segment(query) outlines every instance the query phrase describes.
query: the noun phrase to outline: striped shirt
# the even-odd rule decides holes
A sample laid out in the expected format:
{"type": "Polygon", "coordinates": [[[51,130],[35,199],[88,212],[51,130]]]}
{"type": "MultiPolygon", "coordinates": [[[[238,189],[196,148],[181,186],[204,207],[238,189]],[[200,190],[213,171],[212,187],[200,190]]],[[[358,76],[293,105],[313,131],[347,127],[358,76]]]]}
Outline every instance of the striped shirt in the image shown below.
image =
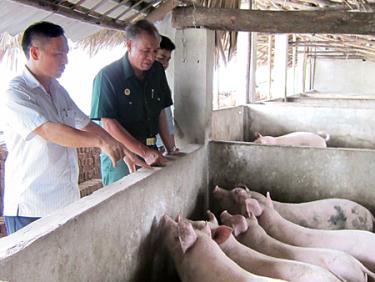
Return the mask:
{"type": "Polygon", "coordinates": [[[8,90],[4,93],[0,102],[1,108],[0,113],[4,128],[4,135],[8,153],[5,169],[4,216],[11,216],[42,217],[79,199],[78,178],[78,165],[76,149],[64,147],[48,141],[34,133],[34,129],[49,121],[64,124],[79,129],[84,128],[89,122],[89,118],[83,113],[79,109],[71,99],[65,89],[54,79],[51,84],[50,95],[46,92],[44,88],[26,67],[22,74],[11,81],[8,90]]]}

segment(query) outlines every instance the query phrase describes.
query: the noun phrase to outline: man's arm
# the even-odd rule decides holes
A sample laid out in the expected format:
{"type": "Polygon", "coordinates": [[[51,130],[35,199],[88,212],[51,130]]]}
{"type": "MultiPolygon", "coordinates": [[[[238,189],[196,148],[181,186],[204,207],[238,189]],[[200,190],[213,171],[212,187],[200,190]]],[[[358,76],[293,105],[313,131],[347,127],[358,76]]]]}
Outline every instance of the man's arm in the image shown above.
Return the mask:
{"type": "Polygon", "coordinates": [[[98,134],[97,133],[83,130],[79,130],[66,125],[60,123],[50,122],[45,122],[40,126],[34,129],[34,133],[51,142],[62,146],[75,148],[82,147],[98,147],[110,157],[113,165],[115,167],[117,161],[122,159],[126,155],[121,144],[109,136],[98,134]]]}
{"type": "Polygon", "coordinates": [[[109,134],[120,142],[130,150],[144,159],[147,164],[150,165],[154,164],[165,165],[166,160],[158,151],[150,149],[145,145],[140,142],[135,138],[125,129],[121,125],[117,120],[108,118],[102,118],[101,120],[104,128],[109,134]]]}
{"type": "Polygon", "coordinates": [[[162,110],[159,116],[159,133],[164,145],[165,145],[166,149],[166,153],[171,155],[180,154],[180,152],[178,148],[177,148],[175,144],[174,135],[172,138],[169,132],[168,125],[167,117],[165,111],[166,110],[162,110]]]}
{"type": "MultiPolygon", "coordinates": [[[[123,149],[125,155],[124,160],[128,166],[131,172],[135,172],[136,170],[136,165],[142,167],[146,168],[150,168],[150,166],[140,159],[132,152],[128,149],[122,144],[120,143],[122,145],[123,149]]],[[[93,122],[90,122],[83,130],[94,133],[100,136],[102,136],[106,139],[113,139],[113,137],[105,130],[104,129],[93,122]]]]}

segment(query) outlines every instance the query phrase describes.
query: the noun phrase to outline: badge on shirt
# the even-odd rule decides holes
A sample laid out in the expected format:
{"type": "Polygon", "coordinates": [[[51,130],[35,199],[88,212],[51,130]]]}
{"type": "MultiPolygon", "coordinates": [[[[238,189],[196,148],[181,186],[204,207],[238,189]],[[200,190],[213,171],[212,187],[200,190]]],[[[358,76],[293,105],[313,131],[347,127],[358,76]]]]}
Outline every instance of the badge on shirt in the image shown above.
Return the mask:
{"type": "Polygon", "coordinates": [[[126,88],[124,91],[124,93],[127,97],[128,96],[131,94],[130,89],[126,88]]]}

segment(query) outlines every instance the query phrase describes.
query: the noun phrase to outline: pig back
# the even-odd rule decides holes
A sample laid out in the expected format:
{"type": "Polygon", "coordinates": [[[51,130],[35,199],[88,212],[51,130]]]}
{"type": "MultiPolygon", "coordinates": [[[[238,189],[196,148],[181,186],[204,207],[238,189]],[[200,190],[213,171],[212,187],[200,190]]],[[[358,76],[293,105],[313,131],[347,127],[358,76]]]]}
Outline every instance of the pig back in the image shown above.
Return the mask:
{"type": "Polygon", "coordinates": [[[368,209],[361,205],[351,200],[333,198],[331,199],[325,199],[302,203],[285,203],[273,201],[274,206],[277,211],[284,218],[292,222],[305,227],[316,229],[334,230],[347,229],[355,229],[360,230],[373,231],[373,225],[374,217],[368,209]]]}

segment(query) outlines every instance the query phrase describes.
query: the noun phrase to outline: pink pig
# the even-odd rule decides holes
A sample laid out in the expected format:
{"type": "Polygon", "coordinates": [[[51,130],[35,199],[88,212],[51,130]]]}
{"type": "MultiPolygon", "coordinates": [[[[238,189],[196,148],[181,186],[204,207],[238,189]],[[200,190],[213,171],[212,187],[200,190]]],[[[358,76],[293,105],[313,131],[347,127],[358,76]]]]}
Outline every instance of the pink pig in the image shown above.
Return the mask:
{"type": "MultiPolygon", "coordinates": [[[[275,210],[284,218],[292,222],[302,226],[317,229],[325,229],[329,230],[344,229],[357,229],[371,231],[373,230],[374,217],[368,209],[356,202],[344,199],[334,198],[326,199],[300,203],[285,203],[276,201],[272,201],[275,210]]],[[[213,191],[213,195],[216,201],[223,210],[227,210],[233,214],[241,213],[239,204],[241,199],[253,198],[264,204],[267,201],[265,196],[257,192],[249,190],[245,185],[238,185],[240,186],[229,191],[216,186],[213,191]]]]}
{"type": "Polygon", "coordinates": [[[191,223],[184,219],[181,219],[177,222],[165,215],[162,220],[161,226],[167,249],[174,262],[182,282],[230,282],[234,281],[239,282],[265,282],[282,281],[255,275],[246,271],[235,263],[225,255],[217,244],[211,237],[211,232],[207,224],[202,230],[194,229],[191,223]]]}
{"type": "MultiPolygon", "coordinates": [[[[243,268],[248,271],[255,274],[274,278],[283,279],[292,282],[309,282],[314,281],[337,282],[342,281],[326,269],[313,265],[296,261],[277,258],[260,253],[238,242],[232,234],[232,228],[224,226],[219,226],[215,216],[208,211],[209,219],[210,219],[209,224],[213,238],[219,245],[226,255],[243,268]]],[[[193,222],[193,227],[195,223],[200,229],[204,226],[202,221],[198,222],[193,222]]]]}
{"type": "Polygon", "coordinates": [[[239,242],[253,249],[273,257],[299,261],[319,266],[325,268],[344,281],[351,282],[366,282],[368,277],[374,279],[375,275],[360,263],[357,259],[346,253],[332,249],[299,247],[290,245],[277,240],[268,235],[258,223],[256,218],[252,213],[248,219],[241,215],[232,215],[225,211],[220,215],[222,223],[233,228],[233,232],[239,242]]]}
{"type": "Polygon", "coordinates": [[[329,139],[329,135],[324,133],[324,138],[317,134],[309,132],[295,132],[277,137],[267,136],[263,136],[259,133],[255,134],[257,139],[254,142],[258,144],[279,145],[290,146],[303,146],[320,147],[324,148],[327,147],[326,143],[329,139]]]}
{"type": "Polygon", "coordinates": [[[269,196],[266,204],[261,204],[254,199],[246,199],[243,203],[248,213],[254,213],[258,218],[259,223],[269,235],[285,243],[297,246],[334,249],[346,252],[356,258],[374,273],[375,269],[375,234],[367,231],[359,230],[319,230],[302,227],[283,218],[273,207],[272,202],[269,196]]]}

